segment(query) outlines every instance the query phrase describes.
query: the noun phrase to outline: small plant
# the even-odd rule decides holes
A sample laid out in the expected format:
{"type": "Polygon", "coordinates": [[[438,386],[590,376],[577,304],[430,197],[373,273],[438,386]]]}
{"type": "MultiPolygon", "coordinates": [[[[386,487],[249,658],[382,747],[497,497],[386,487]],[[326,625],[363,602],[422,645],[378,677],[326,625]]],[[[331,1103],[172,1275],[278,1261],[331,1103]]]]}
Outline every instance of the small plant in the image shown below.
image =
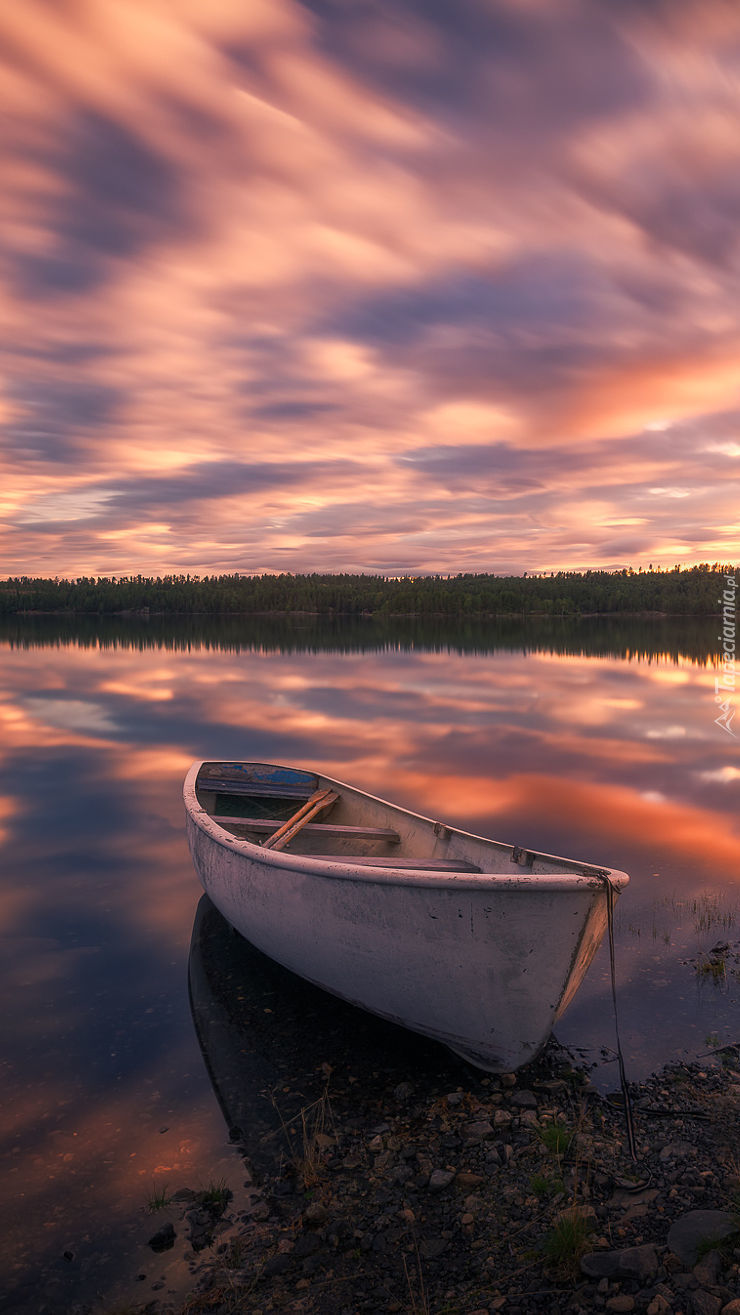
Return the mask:
{"type": "Polygon", "coordinates": [[[587,1251],[590,1232],[588,1217],[579,1205],[575,1204],[560,1215],[544,1242],[544,1253],[547,1263],[563,1278],[577,1276],[580,1258],[587,1251]]]}
{"type": "Polygon", "coordinates": [[[200,1194],[200,1199],[203,1204],[207,1206],[225,1209],[232,1196],[232,1192],[228,1187],[225,1179],[222,1178],[216,1182],[211,1182],[200,1194]]]}
{"type": "Polygon", "coordinates": [[[148,1213],[154,1213],[165,1208],[171,1203],[172,1199],[167,1193],[167,1185],[165,1184],[162,1188],[158,1189],[153,1185],[152,1194],[147,1204],[148,1213]]]}
{"type": "Polygon", "coordinates": [[[333,1120],[327,1085],[321,1096],[310,1105],[303,1107],[295,1118],[288,1123],[285,1122],[273,1095],[273,1103],[280,1118],[282,1128],[290,1149],[295,1173],[301,1178],[304,1192],[311,1192],[320,1181],[323,1171],[325,1154],[334,1139],[326,1130],[333,1120]],[[301,1144],[300,1149],[296,1148],[295,1130],[292,1125],[300,1123],[301,1144]]]}
{"type": "Polygon", "coordinates": [[[565,1191],[565,1186],[562,1179],[551,1177],[545,1174],[534,1174],[530,1179],[530,1189],[534,1195],[541,1199],[545,1199],[559,1195],[565,1191]]]}
{"type": "Polygon", "coordinates": [[[574,1133],[561,1122],[556,1121],[545,1125],[537,1130],[537,1136],[547,1150],[560,1159],[568,1154],[574,1139],[574,1133]]]}

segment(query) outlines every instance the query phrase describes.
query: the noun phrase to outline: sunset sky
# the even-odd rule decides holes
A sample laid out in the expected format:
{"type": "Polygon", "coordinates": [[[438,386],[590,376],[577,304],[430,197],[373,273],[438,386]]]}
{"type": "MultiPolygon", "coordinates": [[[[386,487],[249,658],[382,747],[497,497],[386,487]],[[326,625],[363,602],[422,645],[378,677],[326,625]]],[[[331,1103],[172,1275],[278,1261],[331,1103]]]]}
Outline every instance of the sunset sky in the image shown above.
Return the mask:
{"type": "Polygon", "coordinates": [[[501,572],[733,561],[740,553],[740,4],[710,0],[136,0],[11,0],[0,8],[2,300],[0,574],[58,575],[244,571],[501,572]]]}

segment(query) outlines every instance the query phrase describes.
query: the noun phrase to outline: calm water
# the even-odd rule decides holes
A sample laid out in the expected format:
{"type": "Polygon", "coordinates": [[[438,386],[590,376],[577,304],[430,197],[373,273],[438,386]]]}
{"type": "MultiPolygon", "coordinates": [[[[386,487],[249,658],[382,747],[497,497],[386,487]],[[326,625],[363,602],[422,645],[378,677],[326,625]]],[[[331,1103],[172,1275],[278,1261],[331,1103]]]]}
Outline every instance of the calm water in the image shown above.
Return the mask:
{"type": "MultiPolygon", "coordinates": [[[[397,1033],[317,993],[308,996],[228,937],[203,903],[185,845],[180,788],[194,757],[241,757],[306,765],[481,834],[626,870],[633,878],[617,909],[617,953],[622,1037],[629,1076],[637,1079],[661,1063],[739,1040],[740,856],[738,742],[714,724],[715,622],[599,621],[525,629],[355,622],[66,621],[42,618],[0,627],[0,838],[2,842],[2,1140],[0,1243],[10,1290],[6,1311],[69,1310],[74,1300],[111,1299],[121,1274],[141,1272],[140,1301],[157,1281],[176,1287],[180,1252],[154,1257],[144,1244],[157,1225],[144,1211],[153,1186],[199,1186],[223,1176],[236,1191],[245,1176],[226,1123],[263,1120],[259,1092],[281,1081],[288,1046],[292,1066],[350,1068],[361,1082],[448,1072],[451,1087],[465,1070],[430,1042],[398,1043],[397,1033]],[[719,941],[731,946],[724,977],[696,971],[719,941]],[[211,1084],[197,1036],[214,1071],[231,1047],[242,1069],[211,1084]],[[241,1032],[229,1016],[229,981],[251,1005],[241,1032]]],[[[599,1063],[614,1042],[604,947],[556,1035],[599,1063]]],[[[602,1086],[617,1085],[608,1053],[596,1076],[602,1086]]]]}

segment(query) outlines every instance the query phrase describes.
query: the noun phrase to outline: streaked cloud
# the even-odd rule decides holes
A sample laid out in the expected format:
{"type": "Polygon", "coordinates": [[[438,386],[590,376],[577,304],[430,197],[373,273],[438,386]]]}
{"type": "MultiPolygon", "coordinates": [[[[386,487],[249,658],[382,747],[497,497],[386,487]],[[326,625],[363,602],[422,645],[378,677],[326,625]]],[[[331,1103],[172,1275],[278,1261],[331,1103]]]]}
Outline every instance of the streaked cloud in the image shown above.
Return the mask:
{"type": "Polygon", "coordinates": [[[643,5],[464,3],[449,10],[412,0],[349,6],[330,0],[99,1],[27,2],[0,13],[0,84],[10,126],[1,145],[4,292],[0,308],[7,351],[0,381],[3,469],[0,499],[0,572],[39,574],[252,570],[514,570],[733,559],[738,553],[740,162],[740,14],[716,0],[643,5]]]}

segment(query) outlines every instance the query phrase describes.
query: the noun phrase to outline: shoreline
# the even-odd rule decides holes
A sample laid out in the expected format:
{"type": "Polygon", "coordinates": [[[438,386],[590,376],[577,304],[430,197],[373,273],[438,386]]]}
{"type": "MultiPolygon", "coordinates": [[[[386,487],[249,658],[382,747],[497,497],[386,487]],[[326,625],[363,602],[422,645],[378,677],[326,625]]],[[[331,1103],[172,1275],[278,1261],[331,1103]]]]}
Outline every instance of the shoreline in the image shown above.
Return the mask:
{"type": "Polygon", "coordinates": [[[247,1204],[225,1201],[209,1211],[195,1193],[183,1187],[163,1229],[169,1244],[189,1247],[192,1287],[186,1300],[160,1295],[130,1309],[154,1315],[267,1315],[280,1311],[296,1315],[470,1315],[645,1311],[649,1315],[740,1315],[740,1047],[725,1047],[720,1067],[674,1064],[632,1088],[637,1162],[629,1158],[624,1113],[612,1097],[600,1096],[554,1042],[540,1059],[515,1075],[488,1076],[463,1067],[455,1089],[442,1076],[421,1088],[410,1064],[408,1079],[367,1098],[337,1072],[324,1075],[322,1094],[284,1129],[283,1158],[259,1180],[247,1172],[247,1204]]]}
{"type": "Polygon", "coordinates": [[[191,610],[160,610],[148,607],[135,609],[103,610],[68,609],[8,611],[0,614],[4,618],[15,617],[20,618],[45,617],[143,619],[166,617],[176,618],[195,617],[218,619],[222,618],[275,617],[322,617],[330,620],[343,619],[375,621],[379,620],[412,619],[484,621],[509,620],[515,619],[520,621],[539,620],[571,622],[585,619],[604,618],[711,620],[722,616],[722,609],[710,612],[671,612],[652,610],[575,611],[559,613],[535,610],[506,612],[424,611],[365,611],[354,612],[335,610],[316,611],[308,609],[234,610],[205,611],[191,610]]]}

